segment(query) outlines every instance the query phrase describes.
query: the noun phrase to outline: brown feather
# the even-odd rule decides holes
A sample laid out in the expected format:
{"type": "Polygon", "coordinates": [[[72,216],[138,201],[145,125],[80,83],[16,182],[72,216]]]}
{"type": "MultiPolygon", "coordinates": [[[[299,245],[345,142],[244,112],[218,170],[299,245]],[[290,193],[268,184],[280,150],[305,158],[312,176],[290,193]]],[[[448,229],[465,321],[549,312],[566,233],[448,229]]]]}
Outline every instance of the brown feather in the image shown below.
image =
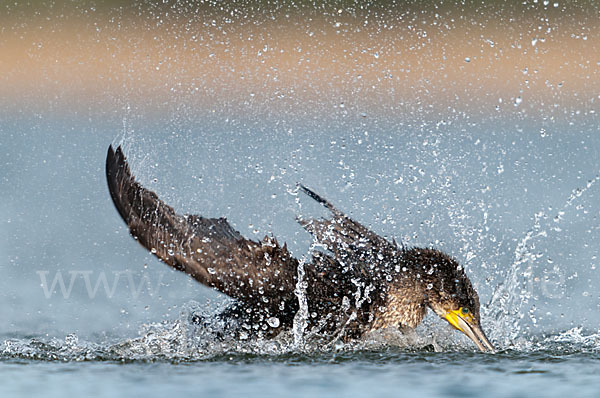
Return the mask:
{"type": "Polygon", "coordinates": [[[208,218],[192,215],[178,215],[173,209],[158,198],[156,194],[142,187],[132,175],[120,146],[115,152],[111,147],[108,152],[106,172],[110,193],[117,209],[129,227],[131,233],[140,243],[168,265],[188,274],[204,285],[214,288],[232,297],[247,303],[261,302],[263,307],[268,300],[268,307],[277,307],[281,301],[293,299],[296,276],[297,260],[291,256],[286,247],[280,247],[276,240],[267,238],[260,242],[245,239],[227,223],[225,218],[208,218]]]}

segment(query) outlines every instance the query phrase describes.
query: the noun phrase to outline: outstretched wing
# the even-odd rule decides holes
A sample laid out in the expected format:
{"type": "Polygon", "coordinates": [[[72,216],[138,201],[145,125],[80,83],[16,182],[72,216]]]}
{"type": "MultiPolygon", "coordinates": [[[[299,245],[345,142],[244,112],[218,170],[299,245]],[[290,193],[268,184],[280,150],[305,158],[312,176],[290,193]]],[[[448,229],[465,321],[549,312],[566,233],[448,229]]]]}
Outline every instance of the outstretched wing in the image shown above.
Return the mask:
{"type": "Polygon", "coordinates": [[[110,193],[117,210],[128,226],[131,234],[145,247],[168,265],[188,274],[206,286],[212,287],[234,298],[249,304],[259,303],[266,308],[275,308],[294,297],[298,261],[290,255],[285,245],[281,248],[276,240],[267,237],[261,242],[246,239],[229,225],[225,218],[206,218],[194,215],[179,215],[169,206],[159,199],[155,193],[144,188],[135,179],[131,172],[126,159],[120,146],[114,151],[111,145],[108,150],[106,165],[106,174],[110,193]]]}
{"type": "Polygon", "coordinates": [[[318,243],[324,245],[334,256],[345,272],[350,272],[366,283],[373,283],[379,286],[386,286],[385,279],[390,273],[390,267],[396,266],[401,256],[402,249],[373,232],[361,224],[353,220],[336,208],[328,201],[303,185],[299,185],[303,192],[326,207],[332,213],[332,217],[328,219],[298,219],[299,223],[312,234],[318,243]]]}

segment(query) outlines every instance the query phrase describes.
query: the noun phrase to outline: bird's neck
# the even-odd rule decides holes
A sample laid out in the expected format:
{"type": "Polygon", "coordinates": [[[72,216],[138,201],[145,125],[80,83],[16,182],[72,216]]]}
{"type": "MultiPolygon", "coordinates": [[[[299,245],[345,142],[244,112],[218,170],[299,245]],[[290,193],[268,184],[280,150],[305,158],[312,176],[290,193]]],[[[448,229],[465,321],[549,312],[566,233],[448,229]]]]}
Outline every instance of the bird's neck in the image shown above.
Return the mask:
{"type": "Polygon", "coordinates": [[[390,327],[403,327],[414,328],[422,321],[427,311],[427,301],[425,292],[421,283],[413,280],[403,282],[390,287],[387,296],[386,304],[377,309],[373,324],[373,329],[378,329],[390,327]]]}

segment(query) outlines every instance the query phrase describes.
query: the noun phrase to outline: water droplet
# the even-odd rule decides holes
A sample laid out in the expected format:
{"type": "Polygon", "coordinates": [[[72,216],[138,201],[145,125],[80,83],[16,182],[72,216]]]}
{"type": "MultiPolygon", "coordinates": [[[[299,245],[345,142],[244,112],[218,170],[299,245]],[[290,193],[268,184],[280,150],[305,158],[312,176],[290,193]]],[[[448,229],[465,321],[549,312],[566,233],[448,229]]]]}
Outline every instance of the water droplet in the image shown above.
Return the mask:
{"type": "Polygon", "coordinates": [[[279,327],[280,323],[279,319],[276,317],[270,317],[267,321],[267,322],[270,327],[275,328],[279,327]]]}
{"type": "Polygon", "coordinates": [[[514,105],[515,107],[519,106],[522,102],[522,98],[523,97],[519,96],[515,98],[514,105]]]}
{"type": "Polygon", "coordinates": [[[350,308],[350,299],[346,296],[344,296],[342,300],[342,308],[346,310],[346,309],[350,308]]]}
{"type": "Polygon", "coordinates": [[[78,341],[78,339],[77,335],[73,334],[69,334],[65,336],[65,343],[69,346],[73,346],[77,345],[78,341]]]}
{"type": "Polygon", "coordinates": [[[465,57],[465,59],[464,59],[466,63],[469,63],[471,61],[470,57],[465,57]]]}
{"type": "Polygon", "coordinates": [[[214,274],[212,275],[216,274],[216,270],[213,268],[209,268],[211,267],[207,268],[207,272],[208,270],[209,274],[214,274]]]}

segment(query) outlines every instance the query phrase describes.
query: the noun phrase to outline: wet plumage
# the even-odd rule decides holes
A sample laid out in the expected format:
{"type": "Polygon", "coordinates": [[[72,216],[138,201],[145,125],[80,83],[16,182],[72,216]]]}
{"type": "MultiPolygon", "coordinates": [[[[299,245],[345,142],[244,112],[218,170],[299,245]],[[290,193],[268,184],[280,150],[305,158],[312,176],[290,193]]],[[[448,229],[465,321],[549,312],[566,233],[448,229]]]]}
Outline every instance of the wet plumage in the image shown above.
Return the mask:
{"type": "Polygon", "coordinates": [[[440,251],[426,248],[401,248],[348,217],[323,198],[305,187],[300,187],[305,193],[329,209],[332,217],[324,219],[299,219],[300,224],[308,231],[323,250],[313,250],[312,258],[302,265],[304,273],[302,283],[298,283],[299,261],[274,238],[266,237],[261,241],[249,240],[233,229],[224,218],[207,218],[196,215],[179,215],[152,192],[142,187],[131,173],[125,157],[120,147],[115,150],[110,146],[107,157],[106,174],[110,193],[117,210],[128,226],[131,234],[146,248],[168,265],[186,273],[205,285],[213,288],[237,300],[222,316],[236,319],[245,332],[269,337],[291,328],[300,306],[297,293],[302,290],[308,307],[308,326],[311,330],[348,339],[360,337],[371,330],[390,327],[411,328],[419,325],[429,307],[467,335],[483,350],[492,348],[479,325],[479,299],[464,271],[455,260],[440,251]]]}

